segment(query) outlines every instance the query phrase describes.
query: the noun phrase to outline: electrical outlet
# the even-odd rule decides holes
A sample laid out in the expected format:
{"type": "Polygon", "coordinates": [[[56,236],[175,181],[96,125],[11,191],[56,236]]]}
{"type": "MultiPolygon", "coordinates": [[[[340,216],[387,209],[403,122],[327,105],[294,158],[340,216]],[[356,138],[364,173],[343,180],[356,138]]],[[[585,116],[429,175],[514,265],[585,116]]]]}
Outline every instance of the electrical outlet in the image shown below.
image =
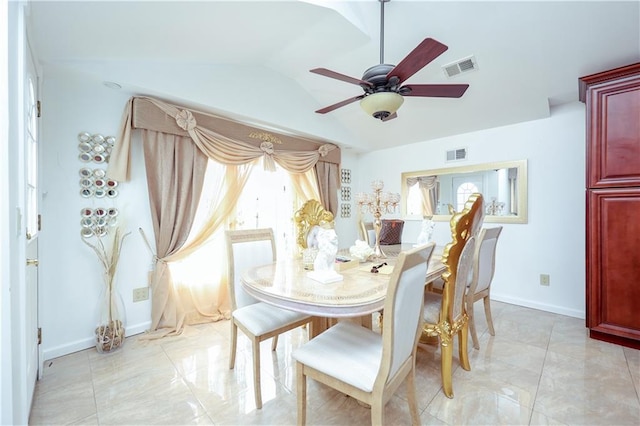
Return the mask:
{"type": "Polygon", "coordinates": [[[149,299],[149,287],[143,287],[139,288],[133,289],[133,302],[137,302],[147,300],[149,299]]]}
{"type": "Polygon", "coordinates": [[[550,276],[547,274],[540,274],[540,285],[543,286],[549,286],[550,284],[550,276]]]}

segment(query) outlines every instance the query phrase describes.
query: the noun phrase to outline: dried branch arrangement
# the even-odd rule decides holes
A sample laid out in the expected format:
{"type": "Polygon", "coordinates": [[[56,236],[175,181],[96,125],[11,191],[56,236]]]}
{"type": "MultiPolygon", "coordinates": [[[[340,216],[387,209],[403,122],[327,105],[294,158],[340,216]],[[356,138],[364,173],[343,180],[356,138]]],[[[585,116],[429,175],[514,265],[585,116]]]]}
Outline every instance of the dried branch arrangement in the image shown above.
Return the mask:
{"type": "Polygon", "coordinates": [[[117,226],[113,232],[107,235],[112,235],[109,247],[105,246],[102,237],[97,236],[97,243],[93,244],[83,238],[82,241],[94,250],[103,268],[103,275],[105,286],[105,297],[103,303],[106,305],[101,308],[105,310],[101,322],[95,330],[96,340],[96,347],[99,352],[108,352],[118,348],[124,343],[125,330],[121,315],[124,313],[118,312],[117,303],[118,296],[115,291],[114,280],[123,242],[126,237],[130,232],[123,235],[117,226]]]}

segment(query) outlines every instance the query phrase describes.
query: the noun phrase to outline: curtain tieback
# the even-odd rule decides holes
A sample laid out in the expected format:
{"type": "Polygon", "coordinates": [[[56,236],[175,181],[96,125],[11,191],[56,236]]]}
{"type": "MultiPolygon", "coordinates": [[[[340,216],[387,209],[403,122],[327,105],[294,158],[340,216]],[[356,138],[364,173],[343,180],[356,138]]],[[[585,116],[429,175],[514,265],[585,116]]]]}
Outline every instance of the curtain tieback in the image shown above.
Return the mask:
{"type": "Polygon", "coordinates": [[[163,259],[158,257],[156,253],[154,253],[148,240],[142,228],[139,228],[139,231],[153,259],[154,265],[157,263],[162,263],[167,264],[167,262],[163,259]]]}

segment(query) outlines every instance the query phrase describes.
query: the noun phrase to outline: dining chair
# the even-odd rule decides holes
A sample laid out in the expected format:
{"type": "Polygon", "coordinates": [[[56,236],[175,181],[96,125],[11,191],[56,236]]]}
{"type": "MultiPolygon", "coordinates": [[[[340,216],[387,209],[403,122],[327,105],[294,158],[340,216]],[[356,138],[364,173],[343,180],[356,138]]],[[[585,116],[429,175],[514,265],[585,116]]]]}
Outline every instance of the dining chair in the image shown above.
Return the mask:
{"type": "Polygon", "coordinates": [[[311,316],[273,306],[259,301],[249,294],[242,288],[240,277],[242,272],[254,266],[271,263],[276,260],[276,250],[273,230],[269,228],[244,230],[229,230],[225,232],[228,261],[228,281],[231,304],[231,335],[229,368],[234,369],[237,343],[238,328],[252,341],[254,391],[255,403],[258,409],[262,408],[260,369],[260,343],[273,337],[272,346],[272,351],[276,351],[278,335],[311,322],[311,316]]]}
{"type": "Polygon", "coordinates": [[[448,267],[442,275],[443,283],[442,293],[438,294],[431,291],[424,291],[424,321],[421,342],[431,342],[433,338],[438,338],[441,350],[441,372],[443,391],[447,397],[453,398],[452,377],[453,343],[454,337],[458,336],[459,361],[464,370],[471,370],[468,355],[468,316],[466,311],[465,296],[469,282],[469,278],[473,272],[473,259],[478,231],[482,224],[484,213],[484,201],[482,195],[477,192],[470,196],[461,212],[453,214],[450,223],[452,239],[445,247],[442,256],[442,262],[448,267]]]}
{"type": "Polygon", "coordinates": [[[368,244],[368,245],[373,247],[375,244],[375,231],[373,222],[367,222],[359,221],[359,229],[360,239],[368,244]]]}
{"type": "Polygon", "coordinates": [[[296,362],[296,381],[298,424],[303,426],[306,422],[307,389],[306,382],[308,377],[333,388],[371,406],[371,424],[384,425],[384,406],[399,386],[406,380],[408,388],[407,396],[413,425],[420,424],[416,398],[415,379],[415,361],[417,344],[422,328],[422,297],[427,266],[434,249],[434,242],[429,244],[400,253],[389,282],[384,303],[384,315],[382,331],[377,332],[350,322],[340,322],[294,351],[292,355],[296,362]]]}
{"type": "Polygon", "coordinates": [[[492,320],[490,304],[490,289],[495,270],[495,257],[497,242],[502,230],[502,225],[490,228],[483,228],[480,232],[477,241],[473,264],[473,276],[468,288],[465,298],[467,314],[469,319],[469,328],[475,350],[480,348],[475,323],[475,318],[473,306],[476,301],[483,300],[486,320],[488,325],[489,333],[495,337],[495,332],[492,320]]]}

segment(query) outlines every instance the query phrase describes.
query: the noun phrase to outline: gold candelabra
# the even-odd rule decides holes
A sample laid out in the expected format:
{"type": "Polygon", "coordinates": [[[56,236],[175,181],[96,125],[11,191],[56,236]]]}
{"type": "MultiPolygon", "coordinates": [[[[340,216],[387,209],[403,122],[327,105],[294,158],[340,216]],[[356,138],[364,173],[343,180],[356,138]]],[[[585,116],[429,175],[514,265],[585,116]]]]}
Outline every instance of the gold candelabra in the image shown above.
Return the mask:
{"type": "Polygon", "coordinates": [[[361,192],[356,194],[355,199],[360,209],[361,213],[370,212],[374,218],[375,243],[374,250],[374,256],[377,258],[386,258],[386,256],[380,247],[381,218],[383,214],[394,213],[400,200],[400,193],[383,192],[384,184],[382,180],[374,180],[371,184],[374,193],[365,193],[361,192]]]}

